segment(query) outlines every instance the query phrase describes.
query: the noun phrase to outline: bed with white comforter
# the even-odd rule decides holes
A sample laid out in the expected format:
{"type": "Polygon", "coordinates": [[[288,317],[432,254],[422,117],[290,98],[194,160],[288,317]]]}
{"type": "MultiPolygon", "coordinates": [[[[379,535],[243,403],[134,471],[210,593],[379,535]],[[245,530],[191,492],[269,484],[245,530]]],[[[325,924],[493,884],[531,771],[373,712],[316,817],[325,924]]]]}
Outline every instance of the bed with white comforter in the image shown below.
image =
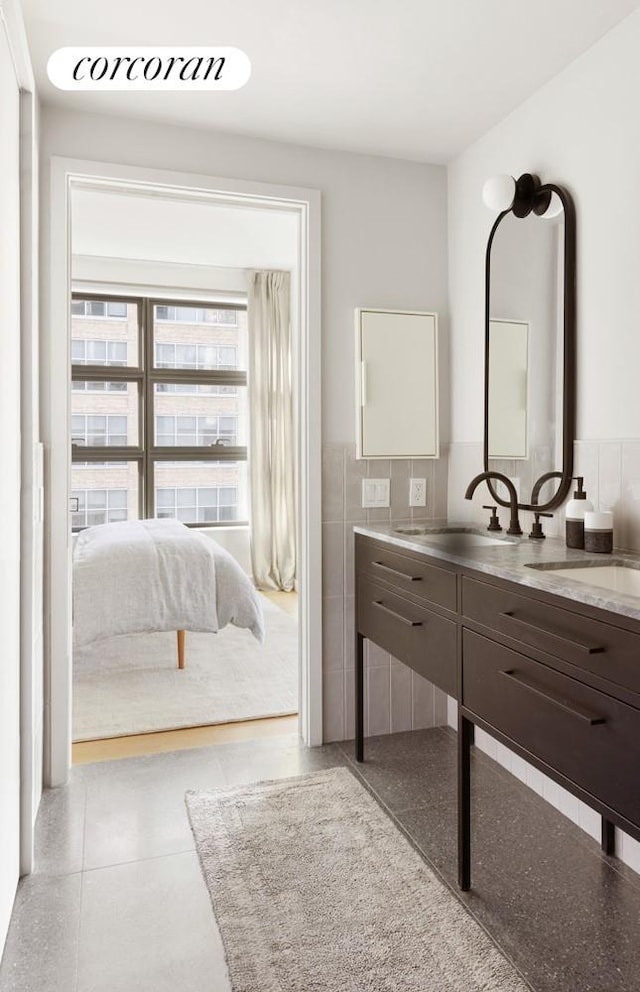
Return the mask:
{"type": "Polygon", "coordinates": [[[216,632],[227,624],[249,629],[261,643],[264,636],[264,624],[259,598],[253,585],[232,556],[212,539],[174,519],[151,519],[93,526],[80,532],[73,548],[73,640],[76,648],[116,635],[170,631],[216,632]]]}

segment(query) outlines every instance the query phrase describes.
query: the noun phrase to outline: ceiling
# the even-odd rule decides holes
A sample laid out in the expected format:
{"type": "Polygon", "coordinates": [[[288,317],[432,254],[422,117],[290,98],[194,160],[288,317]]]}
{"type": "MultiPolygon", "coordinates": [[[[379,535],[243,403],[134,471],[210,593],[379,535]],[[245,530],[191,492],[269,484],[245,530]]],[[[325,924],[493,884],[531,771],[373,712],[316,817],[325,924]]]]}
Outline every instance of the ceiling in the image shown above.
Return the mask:
{"type": "Polygon", "coordinates": [[[638,0],[539,0],[535,5],[513,0],[327,0],[129,0],[22,0],[34,67],[44,102],[74,110],[150,119],[313,146],[342,149],[429,162],[447,162],[515,108],[638,6],[638,0]],[[169,93],[73,93],[54,90],[46,76],[46,63],[51,52],[65,45],[195,45],[233,45],[246,51],[252,63],[252,77],[242,90],[231,92],[169,93]]]}

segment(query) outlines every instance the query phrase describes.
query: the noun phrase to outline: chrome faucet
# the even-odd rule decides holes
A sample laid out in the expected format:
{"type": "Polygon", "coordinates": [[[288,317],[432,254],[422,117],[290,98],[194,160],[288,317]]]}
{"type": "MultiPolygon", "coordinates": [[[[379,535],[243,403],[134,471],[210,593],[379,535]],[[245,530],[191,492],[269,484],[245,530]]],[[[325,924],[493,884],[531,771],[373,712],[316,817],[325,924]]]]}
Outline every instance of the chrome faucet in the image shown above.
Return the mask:
{"type": "Polygon", "coordinates": [[[518,513],[518,496],[514,485],[510,479],[501,473],[493,471],[485,471],[472,479],[467,488],[465,495],[465,499],[471,500],[476,488],[481,482],[492,478],[503,483],[506,487],[509,493],[511,514],[510,525],[507,531],[507,535],[522,535],[522,531],[519,520],[518,513]]]}

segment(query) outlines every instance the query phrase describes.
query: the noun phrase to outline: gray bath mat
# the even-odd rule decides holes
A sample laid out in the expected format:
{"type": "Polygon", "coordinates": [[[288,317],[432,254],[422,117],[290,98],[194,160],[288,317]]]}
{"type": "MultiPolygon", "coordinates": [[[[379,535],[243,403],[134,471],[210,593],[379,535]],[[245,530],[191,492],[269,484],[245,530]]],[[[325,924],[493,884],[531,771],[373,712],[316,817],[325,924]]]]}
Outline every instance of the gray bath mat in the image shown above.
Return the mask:
{"type": "Polygon", "coordinates": [[[225,946],[233,992],[526,992],[527,986],[471,916],[430,869],[379,806],[347,769],[337,768],[298,777],[209,792],[188,792],[186,800],[199,856],[225,946]]]}

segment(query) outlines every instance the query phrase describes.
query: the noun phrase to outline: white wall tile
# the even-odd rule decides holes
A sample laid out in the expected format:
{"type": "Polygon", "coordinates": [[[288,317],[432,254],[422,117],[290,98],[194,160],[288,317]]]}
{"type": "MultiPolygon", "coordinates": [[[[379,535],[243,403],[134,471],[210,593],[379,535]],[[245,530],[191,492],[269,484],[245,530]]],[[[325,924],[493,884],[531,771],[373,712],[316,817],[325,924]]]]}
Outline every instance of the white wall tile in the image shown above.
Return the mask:
{"type": "Polygon", "coordinates": [[[434,707],[434,686],[415,672],[412,672],[412,729],[416,730],[428,728],[434,725],[433,719],[434,707]]]}
{"type": "Polygon", "coordinates": [[[543,789],[542,794],[544,798],[560,811],[562,811],[562,793],[563,791],[560,786],[545,776],[543,779],[543,789]]]}
{"type": "Polygon", "coordinates": [[[601,818],[599,814],[582,802],[578,800],[578,817],[577,821],[579,826],[593,838],[600,842],[601,836],[601,818]]]}
{"type": "Polygon", "coordinates": [[[344,517],[344,504],[345,500],[344,481],[344,466],[345,454],[343,445],[335,444],[323,444],[322,449],[322,521],[342,521],[344,517]]]}
{"type": "Polygon", "coordinates": [[[458,720],[458,703],[453,697],[447,696],[447,725],[457,730],[458,720]]]}
{"type": "MultiPolygon", "coordinates": [[[[351,740],[355,738],[355,670],[351,669],[344,672],[344,708],[345,730],[345,740],[351,740]]],[[[368,729],[368,722],[366,718],[366,705],[365,707],[365,723],[364,730],[366,735],[368,729]]]]}
{"type": "Polygon", "coordinates": [[[617,442],[601,442],[599,446],[599,479],[598,508],[602,510],[616,510],[621,497],[622,479],[622,445],[617,442]]]}
{"type": "Polygon", "coordinates": [[[525,779],[526,783],[533,791],[542,796],[543,794],[543,774],[537,769],[528,763],[526,765],[526,775],[525,779]]]}
{"type": "Polygon", "coordinates": [[[482,444],[476,443],[456,443],[449,446],[448,460],[449,464],[448,487],[448,516],[450,520],[462,522],[479,520],[485,511],[481,510],[482,503],[487,503],[487,495],[486,486],[480,485],[476,491],[473,501],[465,501],[464,496],[467,486],[474,476],[483,471],[483,451],[482,444]]]}
{"type": "Polygon", "coordinates": [[[622,446],[622,482],[621,503],[614,517],[614,546],[629,550],[640,550],[640,442],[624,442],[622,446]]]}
{"type": "Polygon", "coordinates": [[[411,670],[406,666],[394,661],[391,666],[390,673],[391,678],[390,685],[390,725],[391,733],[404,732],[412,729],[412,699],[411,670]]]}
{"type": "Polygon", "coordinates": [[[366,673],[368,693],[366,698],[368,713],[368,731],[371,736],[390,733],[390,671],[388,667],[371,669],[366,673]]]}
{"type": "Polygon", "coordinates": [[[403,459],[400,459],[391,461],[391,519],[395,521],[409,520],[411,515],[409,504],[409,483],[410,461],[403,459]]]}
{"type": "Polygon", "coordinates": [[[344,667],[344,600],[340,596],[323,597],[323,668],[324,672],[342,671],[344,667]]]}
{"type": "Polygon", "coordinates": [[[344,523],[344,530],[343,556],[344,578],[344,588],[345,596],[351,596],[355,595],[355,536],[352,523],[344,523]]]}
{"type": "Polygon", "coordinates": [[[322,534],[323,592],[325,596],[344,596],[344,525],[342,521],[322,523],[322,534]]]}
{"type": "MultiPolygon", "coordinates": [[[[598,506],[599,500],[599,446],[597,442],[579,441],[574,444],[574,456],[573,475],[584,477],[584,487],[594,507],[598,506]]],[[[571,486],[570,499],[576,486],[571,486]]]]}
{"type": "Polygon", "coordinates": [[[362,507],[362,479],[367,477],[367,461],[355,458],[355,444],[344,445],[344,483],[345,505],[344,520],[352,522],[361,522],[366,520],[366,509],[362,507]]]}
{"type": "Polygon", "coordinates": [[[495,741],[495,760],[509,771],[511,770],[511,760],[514,754],[510,750],[499,741],[495,741]]]}
{"type": "Polygon", "coordinates": [[[480,728],[476,727],[475,732],[475,743],[478,748],[495,760],[497,760],[497,741],[486,732],[480,728]]]}
{"type": "Polygon", "coordinates": [[[344,673],[340,671],[324,672],[323,681],[323,738],[325,743],[345,739],[344,700],[344,673]]]}
{"type": "MultiPolygon", "coordinates": [[[[434,517],[441,518],[447,516],[448,472],[448,457],[447,448],[441,448],[441,458],[435,460],[431,463],[433,467],[433,484],[431,498],[431,509],[434,517]]],[[[429,491],[427,495],[429,500],[429,491]]]]}
{"type": "Polygon", "coordinates": [[[578,799],[566,790],[561,789],[560,800],[560,810],[564,815],[575,823],[579,823],[579,803],[578,799]]]}
{"type": "Polygon", "coordinates": [[[636,872],[640,873],[640,843],[618,829],[616,829],[616,850],[617,856],[636,872]]]}
{"type": "Polygon", "coordinates": [[[344,600],[344,627],[343,631],[344,639],[343,656],[345,669],[353,669],[355,666],[355,597],[351,596],[346,596],[344,600]]]}
{"type": "Polygon", "coordinates": [[[365,669],[381,668],[389,670],[391,662],[391,658],[390,654],[378,645],[371,641],[366,641],[367,650],[365,660],[365,669]]]}
{"type": "Polygon", "coordinates": [[[446,726],[447,722],[448,712],[447,695],[440,689],[434,685],[434,697],[433,720],[434,726],[446,726]]]}
{"type": "Polygon", "coordinates": [[[510,762],[510,771],[521,781],[526,783],[527,779],[527,763],[523,758],[512,752],[510,762]]]}

